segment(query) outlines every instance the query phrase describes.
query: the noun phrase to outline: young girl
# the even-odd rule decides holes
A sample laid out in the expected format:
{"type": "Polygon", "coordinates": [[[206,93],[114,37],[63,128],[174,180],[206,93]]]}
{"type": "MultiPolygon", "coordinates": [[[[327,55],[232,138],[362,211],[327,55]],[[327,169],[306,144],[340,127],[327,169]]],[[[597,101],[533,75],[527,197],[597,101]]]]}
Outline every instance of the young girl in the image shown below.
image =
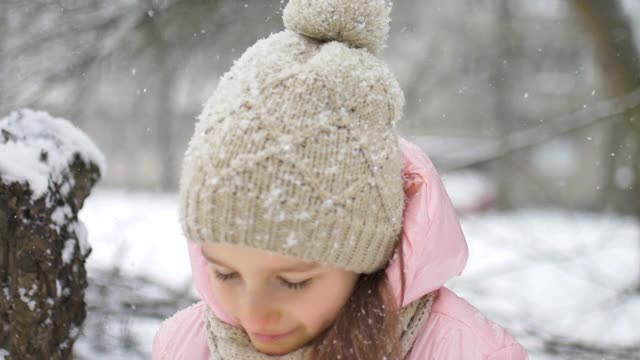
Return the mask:
{"type": "Polygon", "coordinates": [[[213,359],[236,360],[259,359],[527,359],[526,351],[504,329],[482,316],[476,309],[442,285],[463,271],[467,258],[467,246],[454,210],[434,166],[418,147],[398,137],[394,130],[404,104],[403,92],[385,64],[376,56],[388,33],[389,9],[384,0],[290,0],[283,13],[286,30],[261,40],[247,50],[223,77],[199,119],[185,156],[180,187],[181,224],[187,237],[195,285],[204,300],[165,320],[153,342],[153,359],[213,359]]]}

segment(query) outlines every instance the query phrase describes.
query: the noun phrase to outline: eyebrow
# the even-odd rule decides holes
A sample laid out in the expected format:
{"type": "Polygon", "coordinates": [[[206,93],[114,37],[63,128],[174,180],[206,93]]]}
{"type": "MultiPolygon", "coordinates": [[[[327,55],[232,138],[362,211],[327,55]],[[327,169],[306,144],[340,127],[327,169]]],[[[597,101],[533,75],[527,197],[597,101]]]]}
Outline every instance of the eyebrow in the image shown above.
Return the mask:
{"type": "MultiPolygon", "coordinates": [[[[320,265],[316,263],[299,263],[301,264],[296,264],[273,269],[277,272],[303,272],[312,270],[318,267],[320,265]]],[[[221,261],[216,259],[205,253],[203,249],[201,249],[201,253],[206,260],[214,264],[228,268],[233,269],[233,267],[228,265],[221,261]]]]}

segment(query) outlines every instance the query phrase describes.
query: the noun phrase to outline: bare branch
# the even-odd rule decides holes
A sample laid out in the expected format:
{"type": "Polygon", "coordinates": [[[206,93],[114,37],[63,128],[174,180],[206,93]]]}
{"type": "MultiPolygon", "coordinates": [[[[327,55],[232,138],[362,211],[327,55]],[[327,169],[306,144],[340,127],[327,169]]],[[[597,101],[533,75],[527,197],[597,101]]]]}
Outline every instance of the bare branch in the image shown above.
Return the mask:
{"type": "Polygon", "coordinates": [[[640,106],[640,87],[634,91],[620,98],[601,102],[580,111],[547,121],[541,121],[544,125],[513,133],[503,140],[495,141],[483,146],[465,149],[448,151],[446,156],[440,156],[437,162],[442,170],[451,171],[473,166],[481,165],[507,156],[515,152],[528,149],[546,142],[556,137],[569,134],[603,121],[610,121],[616,116],[627,112],[640,106]]]}

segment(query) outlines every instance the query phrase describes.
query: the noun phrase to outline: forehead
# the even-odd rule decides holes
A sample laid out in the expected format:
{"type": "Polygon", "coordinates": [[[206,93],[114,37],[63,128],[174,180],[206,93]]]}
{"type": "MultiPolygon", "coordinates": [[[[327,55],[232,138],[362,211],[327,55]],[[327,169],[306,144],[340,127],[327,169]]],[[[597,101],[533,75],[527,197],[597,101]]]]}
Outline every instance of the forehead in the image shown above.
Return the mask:
{"type": "Polygon", "coordinates": [[[208,243],[201,246],[203,255],[211,261],[234,267],[247,267],[267,269],[281,269],[290,268],[309,269],[321,266],[316,263],[306,262],[302,260],[268,251],[254,248],[231,244],[213,243],[208,243]]]}

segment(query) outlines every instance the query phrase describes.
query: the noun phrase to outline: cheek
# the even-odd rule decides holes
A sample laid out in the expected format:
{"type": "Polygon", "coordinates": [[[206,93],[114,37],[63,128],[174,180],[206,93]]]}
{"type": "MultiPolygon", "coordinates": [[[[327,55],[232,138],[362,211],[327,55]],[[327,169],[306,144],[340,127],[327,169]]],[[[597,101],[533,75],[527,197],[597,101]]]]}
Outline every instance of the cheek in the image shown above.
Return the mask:
{"type": "Polygon", "coordinates": [[[233,300],[237,298],[237,296],[235,293],[235,288],[227,285],[221,282],[215,278],[212,271],[210,271],[209,278],[212,286],[213,294],[215,298],[224,311],[235,319],[236,310],[234,305],[238,302],[233,300]]]}
{"type": "Polygon", "coordinates": [[[335,282],[326,281],[310,289],[296,300],[289,304],[289,310],[299,321],[303,323],[308,330],[314,333],[317,333],[323,330],[333,323],[340,311],[347,301],[352,289],[347,286],[340,288],[336,288],[335,282]]]}

